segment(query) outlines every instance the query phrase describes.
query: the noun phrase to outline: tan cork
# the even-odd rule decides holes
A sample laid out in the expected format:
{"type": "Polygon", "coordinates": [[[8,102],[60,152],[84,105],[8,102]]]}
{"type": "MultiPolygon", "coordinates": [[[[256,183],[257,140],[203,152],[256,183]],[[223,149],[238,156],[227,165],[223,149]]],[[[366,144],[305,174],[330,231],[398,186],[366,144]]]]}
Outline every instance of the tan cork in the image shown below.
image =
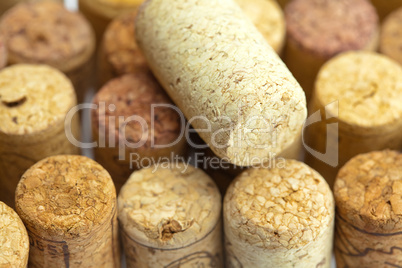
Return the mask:
{"type": "Polygon", "coordinates": [[[315,171],[303,163],[293,160],[285,160],[277,162],[269,168],[252,168],[245,171],[233,181],[224,198],[224,224],[227,267],[307,267],[330,267],[332,252],[332,245],[334,216],[334,202],[331,190],[323,178],[315,171]]]}
{"type": "Polygon", "coordinates": [[[348,160],[359,154],[377,150],[390,149],[400,149],[402,145],[402,67],[387,57],[371,52],[347,52],[336,57],[324,65],[318,75],[310,111],[312,114],[319,110],[323,116],[323,120],[306,128],[308,144],[312,149],[324,153],[327,143],[332,147],[339,146],[339,158],[335,149],[328,152],[328,156],[333,160],[339,159],[338,167],[332,167],[311,156],[307,158],[307,163],[318,171],[327,179],[330,185],[332,185],[338,171],[348,160]],[[329,123],[338,123],[339,131],[326,130],[329,123]],[[332,117],[333,122],[324,119],[332,117]],[[328,105],[335,102],[336,105],[328,105]]]}
{"type": "Polygon", "coordinates": [[[77,114],[65,127],[65,117],[69,110],[76,105],[76,98],[72,84],[65,75],[50,67],[42,65],[30,65],[20,64],[3,69],[0,73],[0,192],[0,199],[14,208],[14,197],[15,189],[23,173],[36,162],[46,157],[57,154],[79,154],[79,149],[71,144],[66,135],[65,130],[70,130],[76,139],[79,139],[79,119],[77,114]]]}
{"type": "Polygon", "coordinates": [[[16,212],[5,204],[0,201],[0,268],[25,268],[27,267],[29,252],[29,240],[27,232],[25,227],[23,223],[16,212]]]}
{"type": "Polygon", "coordinates": [[[65,73],[72,81],[77,92],[78,99],[82,102],[88,82],[88,78],[91,72],[91,61],[95,48],[95,39],[93,31],[89,24],[81,14],[69,11],[60,3],[53,1],[36,1],[32,2],[18,4],[7,12],[2,18],[0,22],[0,32],[6,37],[9,56],[8,61],[9,64],[23,63],[42,64],[46,64],[54,67],[65,73]]]}
{"type": "Polygon", "coordinates": [[[402,165],[402,154],[395,151],[386,150],[367,153],[356,156],[341,169],[336,179],[334,190],[337,210],[336,221],[335,252],[337,267],[402,267],[402,165]]]}
{"type": "Polygon", "coordinates": [[[285,49],[285,62],[306,93],[307,100],[310,100],[313,89],[316,76],[321,66],[330,58],[342,52],[352,50],[376,50],[378,45],[378,16],[374,8],[368,0],[356,0],[352,1],[348,0],[296,0],[291,2],[286,6],[285,15],[287,30],[287,43],[285,49]]]}
{"type": "Polygon", "coordinates": [[[122,189],[118,197],[119,217],[128,267],[223,267],[221,220],[221,196],[218,189],[209,176],[201,170],[181,162],[169,162],[165,165],[153,166],[134,172],[122,189]]]}
{"type": "Polygon", "coordinates": [[[120,267],[120,256],[119,252],[116,193],[111,177],[105,169],[94,161],[83,156],[61,155],[47,158],[40,161],[31,167],[22,177],[16,191],[16,210],[27,228],[31,243],[29,261],[29,267],[120,267]]]}
{"type": "MultiPolygon", "coordinates": [[[[402,7],[401,7],[387,16],[381,27],[380,46],[380,52],[395,60],[402,65],[402,7]]],[[[402,6],[402,1],[400,1],[401,5],[402,6]]]]}
{"type": "Polygon", "coordinates": [[[376,8],[378,13],[381,20],[383,20],[391,13],[402,6],[402,0],[385,0],[387,1],[381,0],[371,0],[371,1],[376,8]]]}
{"type": "Polygon", "coordinates": [[[205,131],[199,133],[201,137],[219,157],[226,158],[232,163],[241,166],[248,166],[252,162],[261,162],[280,153],[294,141],[306,116],[305,97],[302,90],[282,61],[236,3],[231,0],[220,0],[213,2],[206,0],[173,1],[149,0],[140,9],[136,21],[136,32],[137,42],[145,55],[152,70],[164,88],[196,129],[205,131]]]}

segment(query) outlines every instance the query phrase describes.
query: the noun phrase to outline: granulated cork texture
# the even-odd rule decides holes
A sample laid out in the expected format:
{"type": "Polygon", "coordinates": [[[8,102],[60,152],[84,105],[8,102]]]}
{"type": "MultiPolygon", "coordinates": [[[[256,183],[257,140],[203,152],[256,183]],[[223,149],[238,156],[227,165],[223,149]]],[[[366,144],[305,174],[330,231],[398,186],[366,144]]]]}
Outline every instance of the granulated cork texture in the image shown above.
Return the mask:
{"type": "Polygon", "coordinates": [[[11,267],[20,268],[25,268],[28,262],[29,248],[29,240],[26,229],[21,220],[15,211],[2,202],[0,202],[0,267],[5,268],[11,267]]]}
{"type": "Polygon", "coordinates": [[[402,64],[402,1],[400,1],[400,8],[391,13],[382,24],[380,40],[380,51],[384,54],[402,64]]]}
{"type": "Polygon", "coordinates": [[[330,262],[332,250],[333,225],[334,217],[334,203],[332,194],[325,180],[316,172],[303,163],[292,160],[286,160],[286,162],[279,162],[271,169],[255,168],[247,170],[237,177],[228,189],[224,202],[224,226],[229,267],[330,267],[330,262]]]}
{"type": "Polygon", "coordinates": [[[359,265],[365,267],[398,267],[402,266],[402,189],[402,154],[395,151],[381,151],[360,155],[352,159],[340,170],[335,183],[334,191],[337,209],[335,251],[339,267],[355,267],[359,265]]]}
{"type": "Polygon", "coordinates": [[[196,129],[208,129],[199,133],[218,157],[226,157],[231,163],[242,166],[265,161],[279,153],[294,141],[306,116],[305,97],[301,88],[278,56],[238,6],[231,0],[221,0],[213,2],[206,0],[175,1],[149,0],[141,8],[136,20],[136,33],[137,41],[154,73],[163,86],[188,119],[201,115],[205,118],[191,122],[196,129]]]}

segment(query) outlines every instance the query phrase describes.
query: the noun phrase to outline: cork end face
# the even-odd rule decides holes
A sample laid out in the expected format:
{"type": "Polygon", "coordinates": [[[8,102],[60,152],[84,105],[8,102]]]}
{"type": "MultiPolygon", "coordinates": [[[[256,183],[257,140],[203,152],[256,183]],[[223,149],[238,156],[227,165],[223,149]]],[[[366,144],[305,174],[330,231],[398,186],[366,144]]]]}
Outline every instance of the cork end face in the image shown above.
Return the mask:
{"type": "Polygon", "coordinates": [[[29,240],[27,232],[24,225],[19,217],[15,211],[2,202],[0,202],[0,239],[1,237],[0,246],[0,267],[9,267],[24,268],[27,266],[29,251],[29,240]]]}
{"type": "Polygon", "coordinates": [[[47,158],[37,163],[25,172],[17,186],[16,195],[16,209],[27,227],[31,232],[42,237],[57,240],[85,237],[101,226],[110,223],[116,208],[116,192],[111,178],[107,171],[93,160],[82,156],[61,155],[47,158]]]}
{"type": "Polygon", "coordinates": [[[395,60],[401,64],[402,64],[402,8],[399,8],[392,13],[387,17],[383,23],[381,28],[380,47],[380,51],[384,54],[395,60]]]}
{"type": "Polygon", "coordinates": [[[165,163],[166,165],[150,167],[134,172],[123,187],[118,197],[119,219],[125,233],[134,241],[142,245],[164,249],[175,249],[187,246],[203,238],[211,232],[220,220],[221,206],[221,197],[215,184],[203,171],[183,163],[165,163]]]}
{"type": "Polygon", "coordinates": [[[402,153],[387,150],[359,155],[350,160],[339,172],[335,182],[334,193],[338,212],[341,217],[349,223],[358,228],[370,232],[383,234],[399,232],[402,231],[402,153]]]}

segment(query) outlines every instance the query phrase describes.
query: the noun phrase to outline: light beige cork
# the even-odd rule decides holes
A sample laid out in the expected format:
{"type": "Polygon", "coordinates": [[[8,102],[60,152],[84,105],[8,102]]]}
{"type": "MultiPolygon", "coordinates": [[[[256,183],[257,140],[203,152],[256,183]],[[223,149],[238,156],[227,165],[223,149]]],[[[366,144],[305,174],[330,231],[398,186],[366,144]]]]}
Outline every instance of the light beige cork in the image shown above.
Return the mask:
{"type": "Polygon", "coordinates": [[[271,168],[252,168],[245,171],[233,181],[224,198],[224,226],[227,267],[307,267],[330,267],[332,252],[332,244],[334,217],[334,202],[331,190],[323,178],[315,171],[303,163],[293,160],[277,161],[271,168]]]}
{"type": "Polygon", "coordinates": [[[59,154],[79,154],[79,149],[71,144],[66,135],[66,130],[70,130],[75,138],[79,140],[79,115],[74,116],[70,122],[65,123],[65,118],[69,110],[76,105],[76,98],[72,84],[65,75],[50,67],[42,65],[29,65],[21,64],[5,68],[0,73],[0,195],[0,199],[10,206],[14,208],[14,197],[15,189],[23,173],[36,162],[48,156],[59,154]]]}
{"type": "Polygon", "coordinates": [[[386,17],[388,15],[397,9],[401,7],[402,7],[402,0],[385,0],[387,1],[381,0],[371,0],[371,1],[376,8],[377,11],[381,20],[384,20],[386,17]]]}
{"type": "Polygon", "coordinates": [[[334,190],[337,210],[336,221],[335,252],[337,267],[364,267],[368,268],[387,267],[402,267],[402,153],[387,150],[372,152],[356,156],[341,169],[336,179],[334,190]]]}
{"type": "Polygon", "coordinates": [[[141,7],[136,20],[136,31],[137,43],[142,50],[154,74],[176,104],[199,132],[201,137],[219,157],[226,158],[233,164],[244,166],[264,161],[277,155],[294,142],[306,117],[305,96],[299,85],[275,52],[236,3],[231,0],[220,0],[213,2],[206,0],[182,0],[171,2],[159,0],[149,0],[141,7]]]}
{"type": "Polygon", "coordinates": [[[9,64],[25,63],[38,64],[46,64],[54,67],[65,73],[72,81],[76,90],[79,102],[82,102],[87,88],[89,85],[92,66],[91,60],[95,49],[95,39],[93,31],[90,25],[82,15],[78,13],[68,11],[62,4],[54,1],[33,1],[31,2],[18,4],[7,12],[0,20],[0,32],[6,37],[9,56],[8,61],[9,64]]]}
{"type": "Polygon", "coordinates": [[[221,219],[221,196],[218,189],[209,176],[201,170],[182,162],[167,162],[159,166],[153,166],[134,172],[122,189],[118,198],[119,218],[128,267],[148,267],[152,268],[165,267],[223,267],[221,219]]]}
{"type": "Polygon", "coordinates": [[[306,133],[307,145],[316,151],[325,153],[327,143],[331,149],[327,154],[328,159],[338,163],[337,167],[332,167],[309,154],[306,160],[308,164],[321,173],[332,186],[338,170],[355,155],[376,150],[391,149],[400,149],[402,145],[402,67],[392,60],[382,55],[371,52],[347,52],[336,57],[323,66],[318,75],[310,111],[311,115],[319,110],[324,117],[321,122],[306,127],[306,133]],[[329,123],[337,123],[339,131],[335,129],[326,131],[329,123]],[[339,146],[339,157],[338,152],[335,146],[339,146]],[[332,121],[326,120],[333,117],[332,121]]]}
{"type": "Polygon", "coordinates": [[[402,7],[393,12],[387,17],[383,23],[381,28],[380,45],[380,52],[395,60],[402,65],[402,7]]]}
{"type": "Polygon", "coordinates": [[[5,204],[0,201],[0,267],[3,268],[25,268],[27,267],[29,251],[29,240],[27,232],[25,227],[23,223],[16,212],[5,204]]]}
{"type": "Polygon", "coordinates": [[[16,210],[26,226],[31,243],[29,259],[29,267],[120,267],[120,255],[119,251],[116,194],[112,179],[106,170],[96,162],[83,156],[61,155],[47,158],[40,161],[31,167],[22,177],[16,191],[16,210]]]}

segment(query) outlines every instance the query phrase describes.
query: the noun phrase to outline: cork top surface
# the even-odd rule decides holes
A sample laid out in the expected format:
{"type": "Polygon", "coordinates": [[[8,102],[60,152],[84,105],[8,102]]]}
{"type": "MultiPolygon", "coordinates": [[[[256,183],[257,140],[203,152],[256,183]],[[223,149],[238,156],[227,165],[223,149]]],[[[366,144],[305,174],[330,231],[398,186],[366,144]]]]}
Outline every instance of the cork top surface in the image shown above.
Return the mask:
{"type": "Polygon", "coordinates": [[[359,155],[350,160],[339,172],[335,182],[334,189],[337,211],[341,217],[351,224],[358,228],[369,232],[382,234],[400,232],[402,231],[402,154],[394,151],[386,151],[373,152],[359,155]]]}
{"type": "Polygon", "coordinates": [[[380,49],[381,53],[386,55],[402,64],[402,8],[395,11],[389,15],[383,23],[381,28],[380,49]]]}
{"type": "Polygon", "coordinates": [[[125,232],[136,242],[147,246],[166,249],[185,247],[203,238],[211,232],[221,218],[221,197],[218,189],[210,177],[201,170],[178,162],[165,165],[155,166],[134,172],[121,190],[118,198],[119,218],[125,232]]]}
{"type": "Polygon", "coordinates": [[[29,247],[29,241],[27,232],[21,220],[15,211],[2,202],[0,202],[0,267],[14,267],[21,268],[26,267],[28,259],[29,247]]]}
{"type": "Polygon", "coordinates": [[[263,34],[267,41],[278,54],[281,51],[283,44],[285,36],[285,24],[284,15],[281,8],[278,3],[274,0],[236,0],[237,3],[256,26],[259,31],[263,34]]]}
{"type": "Polygon", "coordinates": [[[135,38],[135,17],[138,11],[131,11],[133,12],[126,13],[112,21],[105,32],[103,42],[103,48],[107,62],[112,66],[112,70],[116,76],[141,71],[148,71],[149,69],[145,58],[137,45],[135,38]]]}
{"type": "MultiPolygon", "coordinates": [[[[166,145],[175,141],[179,136],[181,132],[181,127],[179,114],[171,108],[165,107],[155,107],[152,115],[153,105],[174,105],[151,74],[129,74],[112,80],[103,87],[97,94],[92,102],[100,107],[92,111],[92,120],[98,129],[102,126],[108,130],[110,125],[109,120],[115,117],[115,124],[111,125],[115,127],[114,136],[116,140],[126,140],[132,143],[142,143],[141,148],[145,149],[151,147],[153,142],[154,145],[166,145]],[[123,116],[125,120],[129,121],[127,124],[118,120],[119,116],[123,116]],[[134,120],[130,121],[128,117],[136,116],[138,120],[134,120]],[[112,107],[116,109],[109,109],[112,107]]],[[[105,135],[109,138],[109,131],[105,131],[105,135]]]]}
{"type": "Polygon", "coordinates": [[[25,135],[40,132],[57,123],[64,120],[66,114],[76,103],[76,96],[72,85],[66,76],[54,68],[43,65],[36,65],[18,64],[6,68],[0,71],[0,134],[4,133],[8,135],[25,135]]]}
{"type": "Polygon", "coordinates": [[[378,16],[375,9],[368,0],[364,0],[298,0],[294,0],[287,5],[285,9],[285,15],[287,28],[288,38],[307,51],[328,59],[338,53],[349,50],[357,50],[365,48],[369,42],[373,39],[377,32],[378,28],[378,16]]]}
{"type": "Polygon", "coordinates": [[[89,24],[81,14],[68,11],[62,4],[54,1],[39,1],[30,3],[21,3],[17,5],[4,14],[0,22],[0,31],[7,39],[7,43],[10,63],[41,63],[53,66],[63,71],[68,71],[88,61],[94,50],[95,44],[93,32],[89,24]]]}
{"type": "Polygon", "coordinates": [[[228,224],[234,235],[254,246],[269,249],[290,249],[302,247],[318,237],[330,226],[334,216],[334,202],[330,188],[323,178],[315,171],[303,163],[293,160],[287,160],[271,168],[252,168],[243,172],[233,181],[226,194],[224,202],[225,225],[228,224]]]}
{"type": "Polygon", "coordinates": [[[109,224],[116,207],[116,194],[114,185],[108,172],[96,162],[84,156],[72,155],[61,155],[47,158],[38,162],[24,173],[16,189],[16,210],[29,230],[39,236],[53,240],[73,239],[87,236],[104,224],[109,224]]]}
{"type": "MultiPolygon", "coordinates": [[[[387,57],[371,52],[346,52],[332,59],[325,64],[320,71],[316,80],[315,91],[316,97],[323,106],[339,100],[339,119],[346,124],[351,126],[355,126],[366,129],[382,127],[383,131],[390,127],[400,127],[402,123],[402,70],[401,66],[387,57]]],[[[326,108],[329,112],[336,116],[336,105],[332,105],[326,108]]]]}

